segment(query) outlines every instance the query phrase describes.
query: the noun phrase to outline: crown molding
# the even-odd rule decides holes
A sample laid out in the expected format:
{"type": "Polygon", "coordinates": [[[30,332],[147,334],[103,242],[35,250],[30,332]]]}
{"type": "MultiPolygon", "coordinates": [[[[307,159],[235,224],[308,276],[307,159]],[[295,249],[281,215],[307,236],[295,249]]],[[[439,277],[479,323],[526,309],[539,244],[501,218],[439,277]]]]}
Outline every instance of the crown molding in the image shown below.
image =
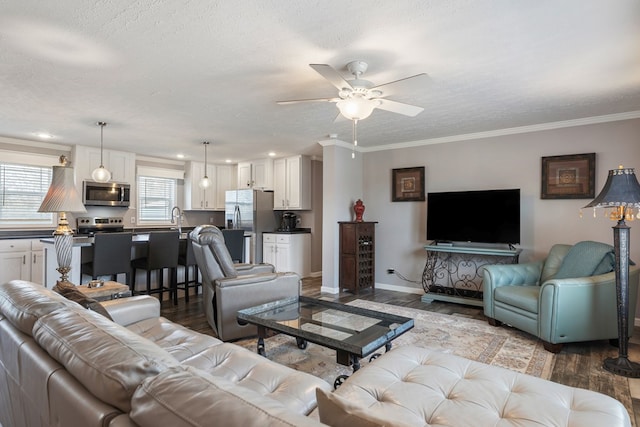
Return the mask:
{"type": "Polygon", "coordinates": [[[542,131],[610,122],[635,119],[640,118],[640,111],[629,112],[598,116],[569,120],[517,127],[489,131],[457,135],[423,140],[381,145],[372,147],[364,147],[358,146],[356,151],[365,152],[372,152],[396,149],[409,148],[428,145],[462,141],[486,138],[542,131]]]}
{"type": "MultiPolygon", "coordinates": [[[[17,138],[0,136],[0,144],[4,144],[17,145],[21,147],[31,147],[47,149],[62,151],[68,152],[72,150],[72,146],[66,145],[45,141],[37,141],[26,139],[21,139],[17,138]]],[[[19,151],[23,151],[23,148],[16,150],[19,151]]]]}

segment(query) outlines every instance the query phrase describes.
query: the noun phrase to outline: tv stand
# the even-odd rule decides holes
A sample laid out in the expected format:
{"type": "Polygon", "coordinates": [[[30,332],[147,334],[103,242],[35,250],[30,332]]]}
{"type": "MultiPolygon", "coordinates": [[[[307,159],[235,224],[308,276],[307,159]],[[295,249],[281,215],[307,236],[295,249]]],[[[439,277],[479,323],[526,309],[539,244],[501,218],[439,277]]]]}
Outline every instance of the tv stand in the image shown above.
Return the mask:
{"type": "Polygon", "coordinates": [[[448,242],[443,243],[437,242],[424,247],[427,252],[427,259],[422,277],[422,284],[426,294],[420,299],[424,302],[430,302],[434,300],[453,302],[477,306],[482,306],[483,293],[482,289],[483,269],[484,265],[499,264],[510,264],[517,263],[521,249],[516,249],[511,245],[496,245],[467,242],[448,242]]]}

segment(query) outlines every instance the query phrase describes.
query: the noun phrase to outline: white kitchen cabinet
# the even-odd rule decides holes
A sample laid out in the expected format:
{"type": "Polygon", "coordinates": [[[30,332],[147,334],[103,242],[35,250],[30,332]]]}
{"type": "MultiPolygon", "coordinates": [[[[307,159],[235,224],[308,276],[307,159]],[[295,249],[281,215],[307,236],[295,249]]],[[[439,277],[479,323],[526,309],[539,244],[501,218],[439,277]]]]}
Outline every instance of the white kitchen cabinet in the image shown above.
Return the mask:
{"type": "Polygon", "coordinates": [[[225,192],[228,190],[232,190],[236,189],[236,167],[233,165],[216,165],[215,194],[214,208],[217,210],[225,210],[225,192]]]}
{"type": "MultiPolygon", "coordinates": [[[[127,183],[134,186],[136,181],[135,168],[135,154],[133,153],[105,149],[103,153],[103,166],[111,172],[111,182],[127,183]]],[[[100,166],[100,149],[95,147],[91,147],[76,145],[73,151],[73,165],[76,175],[76,184],[80,184],[80,189],[84,180],[92,180],[91,174],[93,170],[100,166]]]]}
{"type": "Polygon", "coordinates": [[[274,161],[273,172],[274,210],[307,210],[311,209],[311,162],[308,156],[299,155],[290,157],[278,159],[274,161]]]}
{"type": "Polygon", "coordinates": [[[257,189],[270,190],[273,188],[273,160],[269,158],[259,159],[248,162],[242,162],[238,163],[238,175],[237,189],[253,188],[257,189]]]}
{"type": "Polygon", "coordinates": [[[205,176],[205,165],[201,162],[187,162],[184,183],[184,201],[183,210],[205,210],[209,209],[209,204],[211,201],[211,209],[213,209],[213,199],[212,194],[215,187],[215,171],[212,165],[207,165],[207,176],[211,182],[210,188],[202,189],[199,185],[200,180],[205,176]]]}
{"type": "Polygon", "coordinates": [[[35,283],[42,284],[44,283],[44,256],[43,243],[38,239],[34,240],[31,240],[31,281],[35,283]]]}
{"type": "Polygon", "coordinates": [[[10,280],[23,280],[32,281],[36,283],[42,284],[43,280],[43,267],[42,246],[39,240],[19,239],[13,239],[9,240],[0,240],[0,282],[4,283],[10,280]]]}
{"type": "Polygon", "coordinates": [[[253,180],[252,173],[252,166],[250,162],[240,162],[237,166],[238,177],[237,184],[237,189],[251,188],[253,180]]]}
{"type": "Polygon", "coordinates": [[[224,210],[225,206],[225,191],[235,188],[236,169],[234,165],[207,165],[207,175],[211,182],[210,188],[204,189],[200,188],[199,183],[204,175],[204,163],[198,162],[189,162],[186,166],[184,193],[185,198],[184,205],[184,210],[224,210]]]}
{"type": "Polygon", "coordinates": [[[306,277],[310,275],[311,258],[311,233],[305,233],[282,234],[278,233],[263,233],[263,262],[271,264],[275,266],[277,272],[294,272],[302,277],[306,277]]]}
{"type": "MultiPolygon", "coordinates": [[[[135,167],[136,157],[135,153],[110,150],[105,149],[103,153],[103,166],[112,173],[110,182],[126,183],[131,185],[131,190],[130,197],[131,203],[130,208],[135,207],[136,195],[136,172],[135,167]]],[[[90,147],[79,145],[74,145],[72,152],[72,165],[75,171],[76,186],[80,195],[82,195],[83,180],[92,180],[91,174],[93,170],[100,166],[100,151],[99,147],[90,147]]]]}

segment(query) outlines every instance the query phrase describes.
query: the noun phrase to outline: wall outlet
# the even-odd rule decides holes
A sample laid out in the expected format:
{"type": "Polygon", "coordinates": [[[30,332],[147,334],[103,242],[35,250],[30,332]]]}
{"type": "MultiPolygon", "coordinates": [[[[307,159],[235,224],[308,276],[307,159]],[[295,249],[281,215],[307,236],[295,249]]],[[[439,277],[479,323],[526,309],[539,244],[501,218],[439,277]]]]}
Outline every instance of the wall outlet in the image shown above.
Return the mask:
{"type": "Polygon", "coordinates": [[[209,223],[212,224],[213,224],[214,220],[214,218],[212,217],[209,218],[209,223]]]}
{"type": "Polygon", "coordinates": [[[394,274],[395,272],[395,270],[391,268],[390,268],[388,269],[387,270],[387,274],[394,274]]]}
{"type": "Polygon", "coordinates": [[[130,219],[131,224],[135,224],[136,223],[136,219],[133,215],[130,219]]]}

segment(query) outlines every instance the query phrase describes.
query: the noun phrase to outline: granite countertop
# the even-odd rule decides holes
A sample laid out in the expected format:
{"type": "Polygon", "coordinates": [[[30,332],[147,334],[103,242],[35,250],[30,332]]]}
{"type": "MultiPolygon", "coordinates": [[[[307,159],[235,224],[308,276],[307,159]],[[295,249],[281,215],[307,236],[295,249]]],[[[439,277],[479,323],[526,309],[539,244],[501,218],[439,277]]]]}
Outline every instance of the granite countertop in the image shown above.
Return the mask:
{"type": "Polygon", "coordinates": [[[6,230],[0,231],[0,239],[33,239],[48,238],[53,236],[54,229],[46,230],[39,229],[41,230],[6,230]]]}
{"type": "Polygon", "coordinates": [[[277,230],[270,232],[263,232],[264,235],[264,233],[271,234],[296,234],[311,233],[311,229],[309,228],[298,228],[288,231],[283,231],[277,230]]]}
{"type": "MultiPolygon", "coordinates": [[[[90,236],[74,236],[73,241],[73,246],[78,246],[83,247],[88,246],[92,246],[94,242],[94,237],[90,236]]],[[[134,234],[132,239],[134,246],[136,243],[141,244],[148,242],[149,231],[141,233],[134,234]]],[[[41,242],[47,244],[54,244],[54,237],[48,236],[40,239],[41,242]]],[[[179,235],[181,240],[186,240],[188,237],[188,233],[184,232],[179,235]]]]}

